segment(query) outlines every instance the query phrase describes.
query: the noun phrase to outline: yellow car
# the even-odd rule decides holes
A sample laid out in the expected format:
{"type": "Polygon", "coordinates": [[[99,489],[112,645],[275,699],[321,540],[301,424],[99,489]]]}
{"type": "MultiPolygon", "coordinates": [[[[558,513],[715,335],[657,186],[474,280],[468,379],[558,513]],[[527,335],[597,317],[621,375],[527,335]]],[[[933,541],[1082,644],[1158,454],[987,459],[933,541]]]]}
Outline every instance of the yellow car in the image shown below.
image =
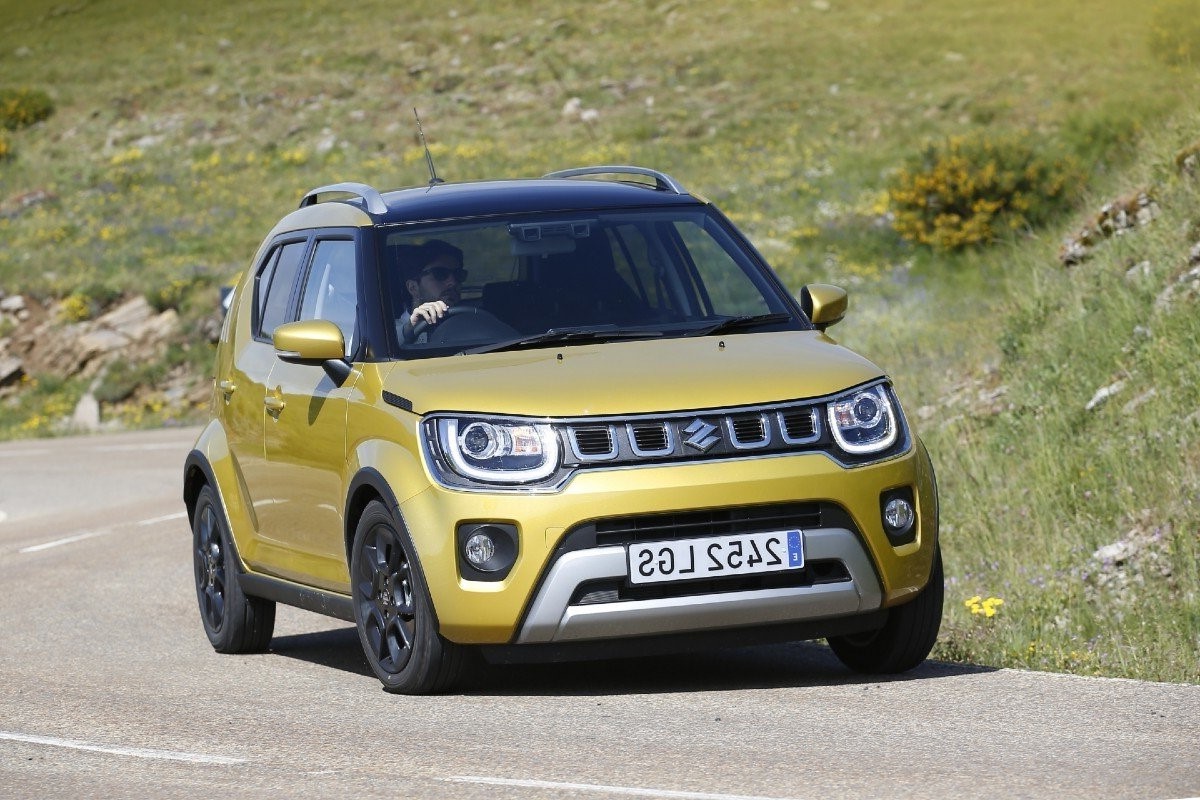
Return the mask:
{"type": "Polygon", "coordinates": [[[218,348],[210,420],[185,462],[184,495],[193,530],[196,587],[204,630],[220,653],[267,649],[278,601],[354,622],[372,670],[390,692],[448,691],[480,655],[493,662],[617,656],[673,649],[826,638],[843,663],[865,673],[906,671],[926,659],[939,630],[943,593],[934,469],[883,371],[825,334],[846,312],[846,292],[828,285],[808,285],[794,298],[748,241],[716,208],[663,173],[639,167],[607,166],[558,171],[539,179],[431,185],[383,193],[355,182],[316,188],[269,233],[235,289],[218,348]]]}

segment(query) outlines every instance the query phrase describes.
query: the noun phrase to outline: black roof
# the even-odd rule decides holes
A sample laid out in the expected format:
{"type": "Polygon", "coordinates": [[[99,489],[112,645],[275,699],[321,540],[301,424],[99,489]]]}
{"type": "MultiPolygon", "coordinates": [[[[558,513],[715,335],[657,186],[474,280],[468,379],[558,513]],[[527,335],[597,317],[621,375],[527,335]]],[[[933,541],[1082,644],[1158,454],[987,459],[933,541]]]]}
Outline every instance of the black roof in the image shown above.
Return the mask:
{"type": "Polygon", "coordinates": [[[444,183],[383,193],[382,197],[387,207],[387,214],[376,216],[376,223],[398,223],[528,212],[580,211],[655,206],[695,205],[702,202],[690,195],[662,191],[644,184],[589,180],[555,179],[531,179],[460,183],[444,183]]]}
{"type": "Polygon", "coordinates": [[[335,200],[364,209],[376,224],[396,224],[487,216],[499,214],[538,212],[570,212],[643,207],[664,207],[701,204],[706,202],[687,193],[678,182],[664,173],[638,166],[599,166],[562,170],[537,179],[503,180],[456,183],[434,182],[427,186],[401,189],[382,193],[367,184],[343,183],[320,187],[309,192],[301,199],[301,209],[318,204],[323,196],[339,195],[335,200]],[[654,179],[653,185],[637,180],[594,180],[589,177],[598,175],[622,176],[654,179]]]}

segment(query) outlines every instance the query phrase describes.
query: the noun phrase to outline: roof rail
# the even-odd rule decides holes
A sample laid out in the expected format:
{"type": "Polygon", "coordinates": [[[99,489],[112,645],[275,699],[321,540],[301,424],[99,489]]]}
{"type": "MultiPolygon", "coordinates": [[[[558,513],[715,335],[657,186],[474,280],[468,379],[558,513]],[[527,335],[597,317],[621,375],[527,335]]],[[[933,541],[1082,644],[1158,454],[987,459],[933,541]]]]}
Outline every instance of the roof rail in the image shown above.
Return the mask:
{"type": "Polygon", "coordinates": [[[599,166],[576,168],[557,171],[546,174],[544,178],[569,178],[590,175],[636,175],[654,178],[655,182],[655,189],[663,191],[670,191],[676,194],[683,195],[688,193],[676,180],[663,172],[643,167],[627,165],[605,165],[599,166]]]}
{"type": "Polygon", "coordinates": [[[332,193],[347,194],[360,198],[364,201],[367,212],[374,216],[387,214],[388,208],[379,191],[367,184],[352,182],[345,182],[320,187],[310,191],[301,199],[299,207],[303,208],[314,205],[320,202],[319,196],[332,193]]]}

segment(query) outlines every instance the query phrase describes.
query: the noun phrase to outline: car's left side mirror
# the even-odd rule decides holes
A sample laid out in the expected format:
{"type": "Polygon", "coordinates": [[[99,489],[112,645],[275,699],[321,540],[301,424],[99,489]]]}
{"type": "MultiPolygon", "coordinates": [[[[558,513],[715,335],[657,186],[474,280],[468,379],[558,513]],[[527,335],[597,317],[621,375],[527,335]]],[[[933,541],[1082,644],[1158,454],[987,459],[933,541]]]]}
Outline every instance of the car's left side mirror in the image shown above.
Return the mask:
{"type": "Polygon", "coordinates": [[[281,359],[288,362],[323,366],[332,379],[339,385],[345,382],[351,371],[349,363],[345,359],[345,342],[341,329],[335,324],[327,320],[305,320],[279,325],[273,333],[273,341],[277,356],[281,359]]]}
{"type": "Polygon", "coordinates": [[[843,320],[848,306],[848,295],[845,290],[837,286],[826,284],[809,284],[802,288],[800,295],[801,307],[816,329],[823,332],[826,328],[843,320]]]}

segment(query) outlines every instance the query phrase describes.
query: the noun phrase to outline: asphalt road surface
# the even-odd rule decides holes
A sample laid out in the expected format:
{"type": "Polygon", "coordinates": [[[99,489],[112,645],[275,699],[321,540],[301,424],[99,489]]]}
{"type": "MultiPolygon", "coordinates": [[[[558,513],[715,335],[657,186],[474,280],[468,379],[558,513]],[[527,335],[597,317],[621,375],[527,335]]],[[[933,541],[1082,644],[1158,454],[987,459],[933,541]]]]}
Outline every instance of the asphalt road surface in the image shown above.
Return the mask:
{"type": "Polygon", "coordinates": [[[1168,800],[1200,795],[1200,687],[927,664],[898,680],[865,680],[844,670],[823,646],[802,644],[624,661],[491,668],[463,695],[413,698],[385,694],[366,667],[352,626],[281,606],[271,653],[251,656],[218,656],[202,634],[192,582],[189,532],[180,496],[181,464],[196,431],[163,431],[0,444],[0,798],[314,797],[369,798],[696,798],[1144,798],[1168,800]]]}

